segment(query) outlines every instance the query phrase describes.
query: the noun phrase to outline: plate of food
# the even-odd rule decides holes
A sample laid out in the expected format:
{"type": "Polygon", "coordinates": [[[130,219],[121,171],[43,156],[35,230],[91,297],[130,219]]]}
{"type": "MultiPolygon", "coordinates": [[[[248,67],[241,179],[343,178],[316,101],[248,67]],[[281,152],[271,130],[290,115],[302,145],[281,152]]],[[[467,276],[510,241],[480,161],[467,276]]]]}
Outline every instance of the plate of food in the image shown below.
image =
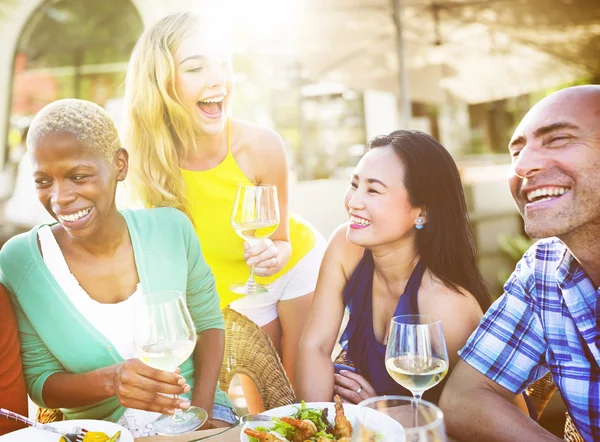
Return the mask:
{"type": "MultiPolygon", "coordinates": [[[[134,442],[133,435],[125,428],[115,423],[99,420],[66,420],[47,424],[65,432],[70,432],[74,426],[80,426],[88,431],[85,436],[84,442],[134,442]]],[[[0,442],[59,442],[62,437],[58,434],[53,432],[32,427],[29,427],[24,429],[12,432],[0,437],[0,442]]]]}
{"type": "MultiPolygon", "coordinates": [[[[351,404],[343,404],[337,395],[334,402],[320,402],[304,403],[281,407],[266,411],[260,414],[273,417],[272,422],[249,422],[244,425],[241,435],[241,442],[329,442],[333,441],[342,442],[352,442],[353,426],[358,417],[358,406],[351,404]]],[[[374,410],[367,410],[371,414],[375,414],[374,418],[381,421],[381,432],[373,436],[372,441],[382,442],[395,439],[399,434],[404,435],[402,426],[385,415],[374,410]],[[395,437],[387,437],[393,433],[395,437]]]]}

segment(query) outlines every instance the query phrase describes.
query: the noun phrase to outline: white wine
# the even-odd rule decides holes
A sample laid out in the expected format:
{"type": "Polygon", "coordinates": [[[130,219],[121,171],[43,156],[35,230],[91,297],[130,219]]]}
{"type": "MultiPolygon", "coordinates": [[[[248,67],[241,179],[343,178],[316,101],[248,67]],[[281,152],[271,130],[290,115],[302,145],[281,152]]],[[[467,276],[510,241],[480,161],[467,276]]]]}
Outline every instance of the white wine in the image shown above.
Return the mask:
{"type": "Polygon", "coordinates": [[[174,341],[160,342],[147,345],[138,350],[137,356],[142,361],[151,367],[158,369],[172,372],[180,365],[188,359],[194,350],[196,342],[188,340],[178,340],[174,341]]]}
{"type": "Polygon", "coordinates": [[[277,229],[280,222],[274,221],[260,221],[258,222],[251,222],[240,224],[234,224],[234,229],[238,235],[252,246],[259,242],[261,240],[270,237],[277,229]]]}
{"type": "Polygon", "coordinates": [[[426,358],[419,355],[404,355],[387,359],[386,364],[386,368],[390,376],[399,384],[412,392],[423,392],[436,385],[443,379],[448,370],[448,365],[446,360],[435,357],[426,358]]]}

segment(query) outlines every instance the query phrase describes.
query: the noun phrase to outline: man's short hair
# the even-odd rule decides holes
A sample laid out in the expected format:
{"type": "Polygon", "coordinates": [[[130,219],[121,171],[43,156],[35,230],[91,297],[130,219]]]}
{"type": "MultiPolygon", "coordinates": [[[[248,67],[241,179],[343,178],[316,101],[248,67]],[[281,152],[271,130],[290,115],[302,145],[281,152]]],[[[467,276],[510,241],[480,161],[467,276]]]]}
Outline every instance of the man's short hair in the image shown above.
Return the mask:
{"type": "Polygon", "coordinates": [[[27,139],[27,146],[29,150],[37,139],[53,133],[68,133],[73,135],[82,146],[87,148],[111,163],[116,153],[121,147],[119,136],[115,123],[106,111],[97,104],[85,100],[75,99],[63,99],[51,103],[46,106],[36,115],[31,123],[27,139]]]}

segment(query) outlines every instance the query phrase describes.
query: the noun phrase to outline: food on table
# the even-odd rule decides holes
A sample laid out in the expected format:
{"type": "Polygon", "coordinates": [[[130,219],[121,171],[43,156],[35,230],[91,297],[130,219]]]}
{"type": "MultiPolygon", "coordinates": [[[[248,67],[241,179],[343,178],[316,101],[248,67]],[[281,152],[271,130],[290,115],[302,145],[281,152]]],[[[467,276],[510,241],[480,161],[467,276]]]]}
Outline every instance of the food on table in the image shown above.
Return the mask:
{"type": "MultiPolygon", "coordinates": [[[[118,442],[120,438],[121,432],[117,431],[111,438],[106,433],[100,432],[96,432],[88,431],[84,437],[83,442],[118,442]]],[[[59,438],[59,442],[70,442],[64,437],[59,438]]]]}
{"type": "Polygon", "coordinates": [[[352,427],[345,416],[340,397],[335,395],[335,418],[333,426],[328,419],[328,409],[308,409],[303,401],[301,406],[295,414],[289,417],[273,418],[274,423],[271,428],[259,427],[243,430],[252,442],[329,442],[333,441],[342,442],[351,442],[352,427]]]}
{"type": "Polygon", "coordinates": [[[340,397],[336,394],[334,398],[335,406],[335,423],[334,434],[339,437],[348,437],[348,438],[352,436],[352,428],[350,423],[345,416],[343,406],[340,397]]]}
{"type": "Polygon", "coordinates": [[[303,420],[286,417],[282,417],[281,421],[293,426],[296,429],[293,436],[292,442],[303,442],[315,436],[318,431],[318,429],[314,422],[310,420],[306,419],[303,420]]]}
{"type": "Polygon", "coordinates": [[[251,429],[245,429],[244,431],[246,435],[248,435],[251,441],[255,441],[256,440],[262,442],[278,442],[282,440],[273,434],[265,431],[258,431],[251,429]]]}

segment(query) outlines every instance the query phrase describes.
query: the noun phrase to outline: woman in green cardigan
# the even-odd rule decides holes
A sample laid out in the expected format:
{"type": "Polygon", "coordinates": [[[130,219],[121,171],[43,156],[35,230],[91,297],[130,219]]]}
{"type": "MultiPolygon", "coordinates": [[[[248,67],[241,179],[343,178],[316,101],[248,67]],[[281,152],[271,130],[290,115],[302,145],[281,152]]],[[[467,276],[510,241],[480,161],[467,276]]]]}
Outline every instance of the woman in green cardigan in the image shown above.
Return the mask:
{"type": "Polygon", "coordinates": [[[134,211],[118,211],[115,204],[116,184],[126,178],[129,154],[121,147],[114,122],[101,107],[86,101],[69,99],[55,102],[45,107],[32,121],[27,142],[32,155],[38,199],[57,222],[50,225],[42,225],[12,239],[0,250],[0,281],[14,296],[20,332],[23,366],[29,394],[39,406],[61,409],[67,418],[111,420],[127,427],[136,435],[151,435],[158,413],[173,413],[176,408],[186,408],[192,405],[204,408],[210,416],[206,427],[231,425],[236,419],[232,405],[217,384],[224,348],[224,323],[212,273],[204,260],[192,224],[183,213],[170,208],[134,211]],[[193,355],[174,373],[153,369],[136,359],[133,343],[133,308],[136,298],[146,292],[176,290],[186,294],[186,301],[196,328],[197,344],[193,355]],[[181,400],[163,394],[183,394],[181,400]]]}

